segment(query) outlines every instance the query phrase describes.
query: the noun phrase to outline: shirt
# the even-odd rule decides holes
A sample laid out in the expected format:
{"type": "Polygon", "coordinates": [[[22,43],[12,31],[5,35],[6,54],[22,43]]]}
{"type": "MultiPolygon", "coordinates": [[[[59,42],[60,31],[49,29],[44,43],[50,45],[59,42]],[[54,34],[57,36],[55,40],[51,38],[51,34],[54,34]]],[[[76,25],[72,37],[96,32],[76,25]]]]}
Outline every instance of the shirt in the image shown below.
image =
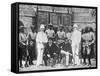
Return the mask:
{"type": "Polygon", "coordinates": [[[19,33],[19,42],[24,42],[28,39],[27,38],[26,34],[22,33],[19,33]]]}
{"type": "Polygon", "coordinates": [[[37,45],[39,48],[43,48],[44,47],[43,43],[47,43],[48,39],[47,40],[47,36],[45,32],[41,32],[41,31],[37,33],[36,39],[37,45]]]}
{"type": "Polygon", "coordinates": [[[94,35],[94,33],[90,32],[91,33],[86,33],[82,35],[82,39],[84,40],[88,40],[88,41],[93,39],[94,35]]]}
{"type": "Polygon", "coordinates": [[[30,32],[29,33],[29,34],[33,40],[36,39],[36,33],[30,32]]]}
{"type": "Polygon", "coordinates": [[[46,29],[47,36],[52,38],[54,34],[54,30],[52,30],[48,29],[47,31],[46,29]]]}
{"type": "Polygon", "coordinates": [[[69,39],[71,39],[71,33],[69,31],[67,34],[66,32],[66,37],[69,39]]]}
{"type": "Polygon", "coordinates": [[[76,30],[72,32],[71,41],[72,39],[72,44],[79,43],[80,43],[81,39],[81,32],[77,30],[76,30]]]}
{"type": "Polygon", "coordinates": [[[64,38],[65,36],[65,32],[63,31],[59,31],[57,32],[58,38],[64,38]]]}

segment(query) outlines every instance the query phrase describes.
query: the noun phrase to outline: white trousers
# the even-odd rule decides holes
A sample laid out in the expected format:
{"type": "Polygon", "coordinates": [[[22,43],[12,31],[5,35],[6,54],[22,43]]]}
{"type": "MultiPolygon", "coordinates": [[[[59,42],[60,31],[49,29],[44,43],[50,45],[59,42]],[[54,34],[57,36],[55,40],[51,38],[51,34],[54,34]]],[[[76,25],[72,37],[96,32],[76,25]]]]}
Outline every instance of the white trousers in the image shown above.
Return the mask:
{"type": "Polygon", "coordinates": [[[76,44],[72,44],[72,48],[73,58],[73,64],[75,64],[80,65],[79,52],[79,44],[77,42],[76,44]]]}
{"type": "Polygon", "coordinates": [[[61,50],[61,53],[66,55],[66,65],[69,65],[69,52],[67,52],[63,50],[61,50]]]}
{"type": "Polygon", "coordinates": [[[38,66],[43,63],[43,54],[44,48],[43,47],[39,47],[38,45],[37,50],[37,59],[36,66],[38,66]]]}

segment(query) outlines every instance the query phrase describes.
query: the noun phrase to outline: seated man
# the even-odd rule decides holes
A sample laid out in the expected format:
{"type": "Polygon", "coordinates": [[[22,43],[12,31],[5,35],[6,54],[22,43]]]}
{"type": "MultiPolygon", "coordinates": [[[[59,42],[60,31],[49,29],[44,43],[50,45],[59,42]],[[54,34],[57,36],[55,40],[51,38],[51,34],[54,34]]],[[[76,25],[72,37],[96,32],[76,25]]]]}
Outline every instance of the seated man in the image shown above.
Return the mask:
{"type": "Polygon", "coordinates": [[[65,54],[66,58],[66,66],[70,65],[69,64],[69,60],[70,62],[69,57],[70,56],[72,56],[72,51],[71,44],[69,40],[67,40],[64,45],[63,45],[61,50],[61,54],[65,54]]]}
{"type": "MultiPolygon", "coordinates": [[[[65,37],[65,32],[63,31],[63,27],[59,28],[59,30],[57,32],[57,34],[58,46],[60,48],[63,46],[65,37]]],[[[58,63],[60,63],[62,58],[62,56],[59,51],[58,63]]]]}
{"type": "Polygon", "coordinates": [[[58,48],[52,41],[53,40],[49,38],[49,40],[45,48],[44,53],[44,57],[43,57],[45,65],[47,66],[47,64],[48,60],[52,59],[52,66],[54,66],[56,62],[56,60],[58,48]]]}

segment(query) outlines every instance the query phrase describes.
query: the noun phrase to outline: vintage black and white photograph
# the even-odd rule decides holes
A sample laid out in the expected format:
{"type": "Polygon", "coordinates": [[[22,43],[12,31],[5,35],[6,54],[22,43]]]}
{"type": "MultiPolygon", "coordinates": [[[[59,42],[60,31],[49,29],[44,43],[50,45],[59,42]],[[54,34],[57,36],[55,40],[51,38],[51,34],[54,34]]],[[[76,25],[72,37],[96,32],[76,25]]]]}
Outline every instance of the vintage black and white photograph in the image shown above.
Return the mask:
{"type": "Polygon", "coordinates": [[[97,27],[96,12],[97,12],[95,8],[81,7],[68,6],[64,7],[65,6],[43,5],[39,5],[19,4],[19,17],[18,22],[19,20],[18,30],[19,28],[18,35],[19,42],[18,47],[18,62],[19,72],[30,71],[48,70],[65,69],[72,69],[97,67],[97,59],[96,40],[96,31],[97,27]]]}

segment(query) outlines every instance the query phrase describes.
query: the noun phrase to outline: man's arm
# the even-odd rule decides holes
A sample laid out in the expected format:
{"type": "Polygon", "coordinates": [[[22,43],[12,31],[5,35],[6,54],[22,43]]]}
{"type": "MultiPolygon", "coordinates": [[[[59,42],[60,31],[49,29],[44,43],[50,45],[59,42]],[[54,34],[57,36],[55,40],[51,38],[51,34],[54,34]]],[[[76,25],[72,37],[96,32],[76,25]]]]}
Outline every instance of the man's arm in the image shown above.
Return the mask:
{"type": "Polygon", "coordinates": [[[23,34],[19,34],[19,42],[23,44],[24,45],[26,44],[23,42],[21,37],[23,37],[21,35],[23,34]]]}
{"type": "Polygon", "coordinates": [[[40,41],[40,37],[39,33],[37,33],[36,38],[36,42],[42,42],[40,41]]]}
{"type": "Polygon", "coordinates": [[[91,34],[93,39],[91,43],[90,41],[90,44],[88,45],[90,45],[95,42],[95,36],[93,32],[92,34],[91,34]]]}

